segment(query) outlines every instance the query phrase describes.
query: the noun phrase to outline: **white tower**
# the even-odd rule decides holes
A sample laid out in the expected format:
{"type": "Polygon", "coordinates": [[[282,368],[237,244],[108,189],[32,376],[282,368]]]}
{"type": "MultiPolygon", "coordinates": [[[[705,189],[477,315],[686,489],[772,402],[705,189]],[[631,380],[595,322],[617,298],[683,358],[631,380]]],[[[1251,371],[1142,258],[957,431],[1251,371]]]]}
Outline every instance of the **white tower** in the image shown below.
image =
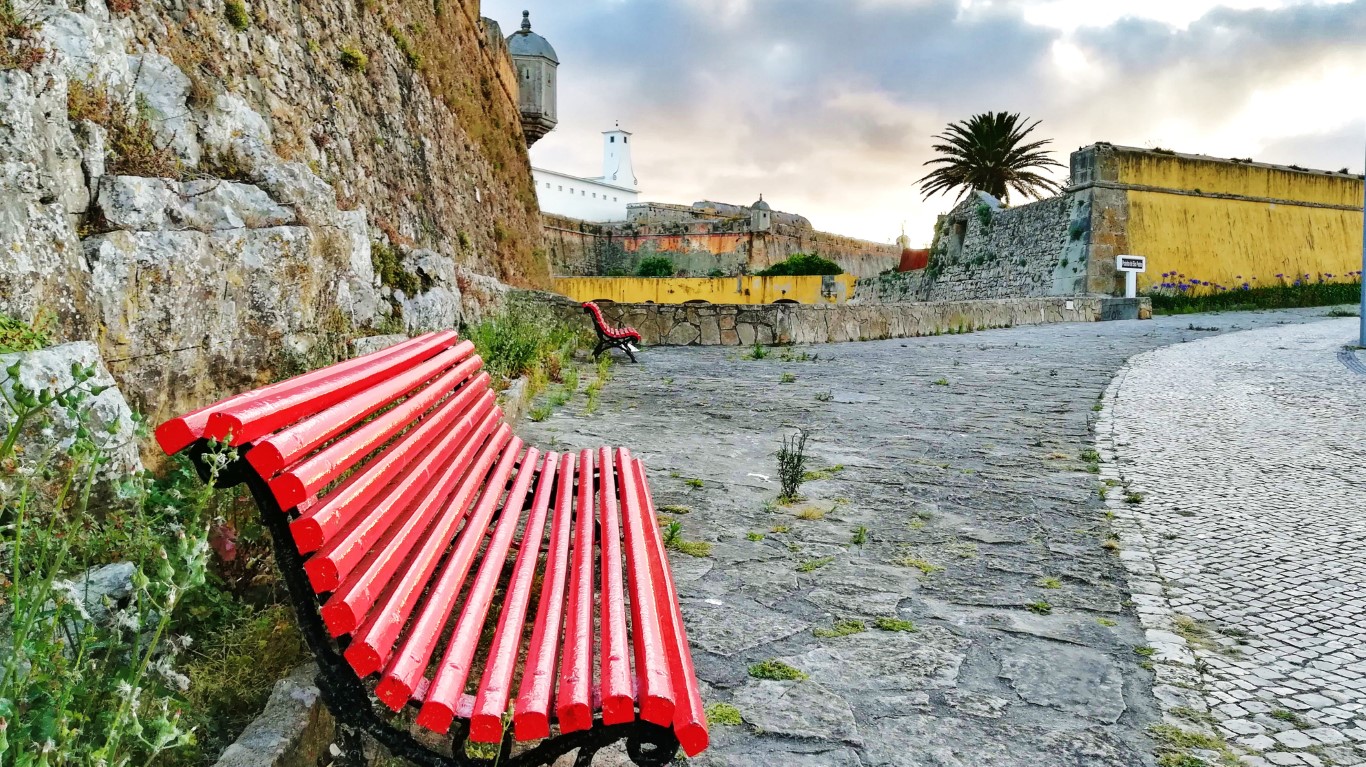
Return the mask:
{"type": "Polygon", "coordinates": [[[609,184],[634,189],[638,186],[633,169],[629,141],[632,134],[621,129],[618,124],[611,130],[603,132],[604,140],[603,169],[602,181],[609,184]]]}

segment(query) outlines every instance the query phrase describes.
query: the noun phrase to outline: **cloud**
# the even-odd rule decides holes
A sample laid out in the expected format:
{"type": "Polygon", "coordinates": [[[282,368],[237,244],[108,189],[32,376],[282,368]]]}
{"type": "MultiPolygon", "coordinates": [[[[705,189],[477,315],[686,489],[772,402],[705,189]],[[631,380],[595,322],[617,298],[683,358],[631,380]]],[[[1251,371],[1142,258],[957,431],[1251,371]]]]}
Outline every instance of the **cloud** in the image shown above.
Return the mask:
{"type": "Polygon", "coordinates": [[[818,228],[887,242],[906,220],[913,240],[927,242],[934,217],[951,203],[943,198],[922,202],[917,185],[933,140],[947,123],[986,110],[1013,110],[1043,121],[1038,135],[1053,138],[1060,162],[1074,148],[1100,140],[1285,162],[1360,167],[1361,136],[1353,137],[1360,88],[1344,84],[1366,82],[1366,1],[1297,4],[1291,0],[1115,0],[1104,13],[1077,11],[1098,5],[1080,0],[559,0],[484,0],[482,11],[512,30],[527,6],[536,30],[552,41],[560,56],[560,126],[532,149],[536,165],[596,176],[601,154],[599,132],[618,120],[632,132],[637,172],[645,198],[685,203],[706,198],[745,203],[763,193],[779,208],[808,216],[818,228]]]}

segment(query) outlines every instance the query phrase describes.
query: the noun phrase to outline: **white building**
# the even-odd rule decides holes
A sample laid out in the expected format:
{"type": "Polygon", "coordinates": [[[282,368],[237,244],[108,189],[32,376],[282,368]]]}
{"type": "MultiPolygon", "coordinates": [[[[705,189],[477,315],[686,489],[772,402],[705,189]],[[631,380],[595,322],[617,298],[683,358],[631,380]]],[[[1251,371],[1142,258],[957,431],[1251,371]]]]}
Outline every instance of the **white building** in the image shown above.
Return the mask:
{"type": "Polygon", "coordinates": [[[629,142],[632,134],[617,127],[603,133],[603,167],[601,176],[592,178],[578,177],[562,172],[532,167],[539,204],[542,211],[587,221],[602,222],[627,220],[626,206],[639,200],[638,184],[633,169],[629,142]]]}

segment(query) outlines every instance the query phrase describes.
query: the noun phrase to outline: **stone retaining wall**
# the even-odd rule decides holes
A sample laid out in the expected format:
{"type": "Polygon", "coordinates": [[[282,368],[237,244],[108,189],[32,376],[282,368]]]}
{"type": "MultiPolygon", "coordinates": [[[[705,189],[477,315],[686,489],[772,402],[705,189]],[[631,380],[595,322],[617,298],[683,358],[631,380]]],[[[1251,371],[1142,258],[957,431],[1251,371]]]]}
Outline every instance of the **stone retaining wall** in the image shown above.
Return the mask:
{"type": "MultiPolygon", "coordinates": [[[[1096,297],[1047,297],[992,300],[872,305],[768,305],[758,306],[712,305],[603,304],[602,309],[609,323],[636,327],[646,345],[707,345],[748,346],[753,344],[826,343],[908,337],[1047,323],[1100,321],[1108,298],[1096,297]]],[[[585,321],[581,307],[561,300],[554,302],[573,321],[585,321]]],[[[1150,317],[1150,303],[1141,298],[1139,317],[1150,317]]]]}

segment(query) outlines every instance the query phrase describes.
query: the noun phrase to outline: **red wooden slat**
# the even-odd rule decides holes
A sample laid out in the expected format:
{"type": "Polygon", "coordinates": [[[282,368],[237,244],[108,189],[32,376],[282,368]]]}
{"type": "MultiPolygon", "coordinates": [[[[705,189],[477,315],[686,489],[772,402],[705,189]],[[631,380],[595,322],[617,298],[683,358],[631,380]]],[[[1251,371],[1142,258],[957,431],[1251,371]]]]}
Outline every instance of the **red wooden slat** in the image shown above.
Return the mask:
{"type": "Polygon", "coordinates": [[[592,645],[593,564],[592,559],[594,542],[593,507],[594,460],[592,450],[582,450],[579,457],[578,492],[574,518],[575,528],[565,633],[556,704],[556,710],[562,733],[588,729],[592,723],[591,693],[593,688],[592,645]]]}
{"type": "MultiPolygon", "coordinates": [[[[305,498],[335,479],[402,431],[412,428],[435,405],[458,389],[462,393],[478,387],[477,380],[466,382],[483,362],[476,357],[449,370],[419,392],[310,457],[288,466],[274,443],[274,436],[257,444],[248,454],[249,459],[262,477],[270,477],[280,471],[294,480],[270,481],[273,490],[278,487],[291,497],[305,498]],[[256,458],[257,454],[266,455],[267,451],[274,453],[268,462],[263,458],[256,458]]],[[[291,507],[282,501],[282,509],[291,507]]]]}
{"type": "Polygon", "coordinates": [[[706,719],[673,578],[664,551],[663,541],[658,527],[654,503],[648,489],[643,462],[634,460],[635,476],[642,490],[641,497],[645,503],[645,520],[649,526],[648,544],[653,551],[650,561],[655,580],[662,590],[660,594],[662,627],[662,638],[670,660],[670,669],[675,688],[675,706],[673,727],[683,749],[689,757],[705,750],[709,742],[706,719]]]}
{"type": "Polygon", "coordinates": [[[247,454],[247,459],[261,477],[268,478],[365,418],[425,385],[428,381],[454,366],[462,379],[475,371],[480,363],[480,359],[465,360],[473,351],[473,344],[465,342],[400,374],[371,386],[324,410],[257,442],[247,454]]]}
{"type": "MultiPolygon", "coordinates": [[[[417,560],[430,560],[429,571],[435,568],[437,558],[449,543],[450,537],[468,505],[468,499],[462,504],[460,495],[451,495],[461,477],[466,477],[465,486],[474,485],[481,480],[496,456],[491,444],[485,445],[486,438],[493,433],[496,422],[488,417],[468,440],[449,440],[447,449],[438,453],[437,459],[444,468],[413,507],[387,532],[379,543],[366,547],[380,552],[376,561],[356,570],[333,594],[321,610],[321,617],[334,636],[350,632],[356,628],[401,566],[406,571],[403,580],[409,587],[396,596],[401,606],[406,599],[414,602],[427,578],[411,581],[426,562],[408,562],[408,554],[421,542],[424,547],[417,560]],[[424,535],[433,521],[446,510],[430,537],[424,535]],[[460,451],[449,457],[455,447],[460,451]]],[[[363,672],[357,667],[357,673],[363,676],[379,668],[377,657],[375,667],[363,672]]],[[[398,620],[392,630],[396,634],[402,622],[398,620]]],[[[375,648],[377,656],[382,648],[387,654],[387,647],[375,648]]],[[[353,642],[350,648],[357,648],[358,642],[353,642]]]]}
{"type": "MultiPolygon", "coordinates": [[[[520,543],[518,557],[504,596],[504,604],[470,719],[470,739],[476,742],[499,742],[503,736],[503,716],[508,707],[512,682],[528,609],[559,457],[555,452],[545,454],[536,489],[520,543]]],[[[542,589],[548,589],[551,584],[543,581],[542,589]]]]}
{"type": "MultiPolygon", "coordinates": [[[[413,463],[432,442],[450,431],[456,431],[480,422],[486,414],[497,409],[495,396],[486,388],[472,387],[442,405],[440,409],[386,450],[319,503],[311,506],[291,523],[291,533],[301,554],[316,550],[342,530],[358,511],[413,463]],[[474,406],[465,407],[473,399],[474,406]]],[[[292,500],[308,488],[316,486],[320,476],[302,464],[277,478],[270,487],[278,499],[287,497],[292,500]],[[292,474],[297,470],[300,476],[292,474]]],[[[282,507],[288,508],[285,501],[281,501],[282,507]]]]}
{"type": "Polygon", "coordinates": [[[598,498],[598,518],[601,537],[600,552],[601,593],[600,602],[600,688],[603,725],[610,725],[631,722],[635,717],[622,571],[621,524],[612,458],[609,448],[603,447],[597,451],[596,459],[600,477],[600,486],[598,498]]]}
{"type": "Polygon", "coordinates": [[[238,445],[254,441],[301,419],[319,412],[359,392],[416,366],[455,343],[457,336],[453,331],[447,331],[433,336],[398,353],[366,366],[361,366],[326,381],[215,410],[205,428],[205,436],[216,439],[223,439],[231,435],[231,444],[238,445]]]}
{"type": "Polygon", "coordinates": [[[550,710],[565,603],[565,589],[570,567],[571,528],[576,458],[571,452],[561,456],[557,481],[557,491],[539,604],[514,712],[514,734],[519,741],[543,738],[549,735],[550,710]]]}
{"type": "Polygon", "coordinates": [[[448,732],[456,714],[459,701],[464,692],[477,647],[520,517],[534,474],[539,451],[531,447],[519,464],[518,475],[503,504],[497,527],[484,552],[478,573],[464,601],[464,606],[417,718],[418,724],[437,732],[448,732]]]}
{"type": "MultiPolygon", "coordinates": [[[[472,360],[452,369],[421,392],[306,459],[290,466],[269,482],[272,493],[283,509],[303,504],[328,484],[337,479],[403,430],[419,431],[428,420],[454,418],[479,396],[488,385],[489,377],[485,372],[462,384],[472,360]],[[433,405],[458,387],[457,393],[432,409],[433,405]]],[[[407,443],[408,434],[369,464],[366,471],[375,471],[375,466],[389,451],[407,443]]]]}
{"type": "Polygon", "coordinates": [[[628,450],[619,448],[616,452],[616,467],[622,505],[629,593],[631,602],[631,620],[637,688],[641,719],[667,727],[672,722],[675,694],[660,619],[659,589],[651,565],[652,548],[649,542],[654,530],[644,519],[646,502],[642,498],[644,490],[637,481],[634,464],[628,450]]]}
{"type": "Polygon", "coordinates": [[[373,548],[395,521],[406,514],[426,485],[445,468],[447,458],[467,442],[470,431],[474,431],[479,442],[497,425],[494,412],[490,411],[476,429],[467,429],[463,420],[451,434],[449,439],[434,441],[425,454],[417,460],[405,476],[378,497],[372,509],[345,533],[336,537],[306,561],[304,568],[315,590],[320,593],[334,590],[355,568],[368,551],[373,548]]]}
{"type": "Polygon", "coordinates": [[[507,446],[484,488],[483,494],[459,535],[457,545],[446,561],[441,575],[431,588],[420,614],[384,673],[375,694],[395,711],[407,703],[422,678],[440,635],[471,566],[522,445],[521,440],[511,436],[510,428],[504,423],[494,437],[496,443],[507,446]]]}
{"type": "Polygon", "coordinates": [[[155,437],[159,445],[167,455],[175,454],[203,436],[210,417],[215,411],[237,407],[271,397],[283,396],[301,389],[319,385],[352,372],[357,369],[377,365],[415,346],[429,342],[437,333],[429,333],[378,351],[251,391],[233,396],[164,422],[156,428],[155,437]]]}
{"type": "Polygon", "coordinates": [[[362,677],[380,670],[388,661],[404,625],[416,607],[423,591],[453,539],[458,525],[464,518],[502,447],[500,443],[488,442],[474,460],[465,455],[457,456],[459,485],[441,509],[438,521],[417,552],[403,567],[404,573],[393,593],[384,597],[384,602],[370,616],[360,630],[356,631],[345,655],[358,675],[362,677]]]}

